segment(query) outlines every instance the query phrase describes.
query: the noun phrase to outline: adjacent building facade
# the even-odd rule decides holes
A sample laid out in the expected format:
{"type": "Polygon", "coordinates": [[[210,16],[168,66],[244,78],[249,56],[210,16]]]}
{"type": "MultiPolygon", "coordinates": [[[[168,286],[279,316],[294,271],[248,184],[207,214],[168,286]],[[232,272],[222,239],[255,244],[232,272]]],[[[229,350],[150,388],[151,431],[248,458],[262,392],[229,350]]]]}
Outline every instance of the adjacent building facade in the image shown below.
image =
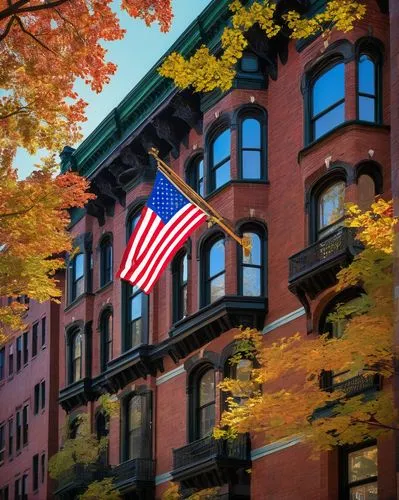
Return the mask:
{"type": "MultiPolygon", "coordinates": [[[[204,488],[217,487],[221,498],[250,499],[371,499],[390,500],[397,499],[395,441],[392,436],[352,448],[334,450],[311,459],[311,451],[297,435],[265,446],[263,435],[240,436],[235,442],[214,441],[210,434],[226,402],[216,385],[226,376],[244,377],[250,361],[243,360],[234,371],[229,363],[238,326],[245,325],[261,329],[266,344],[299,331],[312,337],[322,332],[339,333],[326,319],[337,303],[354,299],[361,291],[355,288],[335,293],[335,274],[360,250],[350,231],[342,226],[345,202],[354,201],[366,209],[377,194],[391,198],[390,28],[388,2],[368,0],[366,17],[348,34],[333,32],[326,48],[321,37],[296,43],[281,34],[270,42],[255,28],[248,33],[249,43],[231,92],[202,95],[178,90],[153,69],[76,150],[64,148],[61,168],[75,170],[89,178],[97,198],[83,211],[73,211],[71,228],[78,251],[67,263],[66,282],[59,320],[58,355],[44,363],[51,350],[40,351],[44,365],[58,369],[52,380],[59,388],[59,412],[49,442],[58,437],[67,420],[72,428],[79,413],[88,412],[96,435],[109,435],[109,448],[99,464],[87,470],[77,467],[54,487],[57,498],[72,499],[92,480],[111,475],[125,499],[159,499],[171,481],[177,482],[184,496],[204,488]],[[250,258],[219,227],[203,225],[179,252],[149,296],[113,278],[152,185],[157,168],[147,150],[155,146],[167,163],[233,225],[237,233],[251,237],[253,248],[250,258]],[[107,420],[97,399],[104,393],[111,393],[120,401],[120,415],[107,420]]],[[[229,20],[228,0],[214,0],[170,49],[188,54],[204,42],[217,53],[221,32],[229,20]]],[[[381,380],[330,374],[325,386],[332,390],[338,384],[350,395],[388,389],[381,380]]],[[[8,422],[31,396],[29,412],[35,404],[35,387],[48,377],[44,371],[31,376],[30,392],[0,411],[0,454],[2,429],[8,440],[8,422]]],[[[0,469],[0,488],[14,488],[17,456],[11,464],[6,451],[4,465],[0,469]]],[[[324,3],[279,0],[277,9],[300,8],[313,15],[324,3]]],[[[24,463],[21,451],[21,478],[30,466],[33,474],[36,455],[52,453],[47,447],[34,449],[24,463]]],[[[13,385],[6,374],[4,390],[13,385]]],[[[37,491],[36,498],[46,498],[46,492],[37,491]]],[[[50,408],[45,407],[40,418],[47,416],[50,408]]]]}

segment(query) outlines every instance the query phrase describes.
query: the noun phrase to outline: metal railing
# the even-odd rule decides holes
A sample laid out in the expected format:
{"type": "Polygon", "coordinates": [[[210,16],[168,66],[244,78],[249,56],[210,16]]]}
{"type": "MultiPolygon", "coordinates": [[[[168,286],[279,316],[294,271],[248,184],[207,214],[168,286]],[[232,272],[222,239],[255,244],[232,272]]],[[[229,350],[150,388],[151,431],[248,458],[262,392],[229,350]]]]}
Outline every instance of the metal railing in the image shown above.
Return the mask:
{"type": "Polygon", "coordinates": [[[57,489],[55,493],[61,493],[62,491],[66,491],[78,489],[85,487],[92,482],[97,480],[101,480],[110,473],[110,468],[101,464],[74,464],[69,470],[62,474],[58,481],[57,489]]]}
{"type": "Polygon", "coordinates": [[[378,389],[380,385],[380,381],[378,375],[367,375],[361,374],[356,376],[355,376],[337,383],[333,383],[332,388],[333,391],[341,391],[345,393],[349,397],[354,395],[359,394],[371,389],[378,389]]]}
{"type": "Polygon", "coordinates": [[[140,481],[154,481],[154,461],[150,459],[135,458],[124,462],[114,467],[113,470],[114,481],[117,486],[120,483],[140,481]]]}
{"type": "Polygon", "coordinates": [[[193,442],[183,447],[173,450],[174,465],[174,469],[185,467],[213,458],[233,459],[242,460],[249,460],[250,456],[248,436],[244,433],[233,440],[215,440],[212,436],[208,436],[193,442]]]}

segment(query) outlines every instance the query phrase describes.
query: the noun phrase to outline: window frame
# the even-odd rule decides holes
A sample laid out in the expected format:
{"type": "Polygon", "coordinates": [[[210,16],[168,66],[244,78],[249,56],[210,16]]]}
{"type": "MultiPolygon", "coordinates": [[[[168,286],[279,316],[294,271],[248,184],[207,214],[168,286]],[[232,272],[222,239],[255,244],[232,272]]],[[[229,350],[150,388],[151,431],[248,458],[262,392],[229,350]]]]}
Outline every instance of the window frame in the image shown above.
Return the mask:
{"type": "Polygon", "coordinates": [[[101,239],[99,248],[100,254],[100,288],[104,287],[113,281],[113,240],[111,234],[107,234],[101,239]],[[109,250],[110,255],[106,254],[109,250]]]}
{"type": "Polygon", "coordinates": [[[186,169],[186,180],[190,187],[198,194],[203,198],[206,196],[205,175],[205,161],[203,153],[197,154],[192,158],[190,160],[186,169]],[[202,161],[202,177],[199,177],[199,166],[202,161]],[[202,195],[200,188],[202,185],[202,195]]]}
{"type": "Polygon", "coordinates": [[[223,188],[225,186],[232,180],[231,173],[231,156],[232,152],[231,148],[232,146],[231,141],[231,126],[227,123],[223,123],[216,127],[207,138],[208,152],[207,179],[206,193],[208,195],[223,188]],[[214,145],[217,139],[225,133],[230,134],[229,136],[230,148],[229,155],[225,157],[216,164],[215,165],[213,160],[214,154],[214,145]],[[229,161],[229,180],[225,183],[221,185],[216,187],[216,171],[221,167],[229,161]]]}
{"type": "Polygon", "coordinates": [[[350,489],[354,487],[363,485],[368,484],[373,482],[377,482],[377,489],[378,487],[378,458],[379,452],[376,440],[368,440],[368,441],[352,446],[344,446],[340,448],[339,455],[339,472],[341,496],[349,499],[350,489]],[[372,476],[368,478],[361,480],[355,482],[349,483],[349,475],[348,458],[351,453],[375,446],[377,449],[377,476],[372,476]]]}
{"type": "Polygon", "coordinates": [[[87,256],[83,250],[81,250],[71,259],[69,266],[69,293],[70,303],[72,303],[84,294],[86,290],[86,276],[87,272],[86,268],[87,264],[87,256]],[[82,256],[83,261],[82,264],[83,274],[77,278],[76,275],[76,262],[78,257],[82,256]],[[82,292],[78,294],[77,285],[82,279],[83,287],[82,292]]]}
{"type": "Polygon", "coordinates": [[[41,347],[43,348],[46,344],[46,317],[45,315],[42,319],[41,317],[41,347]]]}
{"type": "Polygon", "coordinates": [[[189,407],[188,438],[189,442],[194,442],[207,436],[201,436],[200,410],[213,404],[214,408],[214,413],[215,425],[217,416],[216,409],[216,371],[214,366],[208,362],[202,362],[189,374],[189,407]],[[209,371],[213,371],[214,381],[214,397],[213,401],[201,407],[199,406],[200,398],[200,383],[202,379],[209,371]]]}
{"type": "Polygon", "coordinates": [[[22,366],[22,358],[23,354],[22,353],[23,349],[22,344],[22,335],[21,335],[16,338],[16,371],[18,372],[21,370],[22,366]]]}
{"type": "Polygon", "coordinates": [[[172,282],[173,294],[172,292],[173,300],[173,323],[176,323],[188,315],[188,285],[190,272],[189,259],[188,251],[185,249],[177,253],[172,264],[172,282]],[[183,274],[184,276],[184,261],[186,258],[187,274],[187,278],[184,282],[183,274]],[[186,294],[183,293],[185,289],[186,294]],[[184,316],[184,309],[186,313],[184,316]]]}
{"type": "Polygon", "coordinates": [[[237,150],[238,154],[238,176],[239,180],[249,182],[266,182],[268,178],[268,115],[265,109],[258,107],[250,107],[248,106],[238,111],[238,131],[237,138],[238,146],[237,150]],[[260,149],[243,147],[243,124],[246,119],[254,119],[258,121],[260,125],[260,149]],[[244,151],[259,151],[260,155],[260,174],[259,178],[248,178],[244,177],[244,151]]]}
{"type": "Polygon", "coordinates": [[[15,427],[16,425],[16,452],[20,452],[20,451],[22,447],[22,409],[20,409],[16,411],[15,427]]]}
{"type": "Polygon", "coordinates": [[[152,454],[152,428],[151,424],[152,418],[152,392],[148,389],[143,387],[143,388],[129,394],[123,399],[121,407],[121,419],[122,423],[121,434],[123,438],[121,440],[121,461],[127,461],[132,460],[130,450],[129,411],[131,401],[136,397],[140,399],[140,415],[141,421],[139,443],[139,450],[137,458],[145,459],[151,458],[152,454]]]}
{"type": "Polygon", "coordinates": [[[34,492],[36,492],[39,488],[39,454],[35,454],[32,458],[32,487],[34,492]]]}
{"type": "Polygon", "coordinates": [[[29,439],[29,405],[25,404],[22,409],[22,447],[24,447],[28,445],[29,439]]]}
{"type": "Polygon", "coordinates": [[[84,337],[81,328],[77,327],[78,328],[72,328],[68,335],[68,383],[71,384],[83,379],[83,341],[84,337]],[[75,341],[79,335],[80,339],[80,356],[74,356],[74,351],[75,341]],[[80,378],[75,378],[75,365],[78,359],[80,359],[80,378]]]}
{"type": "Polygon", "coordinates": [[[239,296],[244,296],[243,284],[244,280],[243,271],[245,267],[251,267],[259,269],[260,273],[260,282],[261,288],[259,297],[267,297],[268,276],[267,275],[268,254],[267,249],[267,228],[262,224],[250,221],[252,222],[245,222],[239,226],[239,233],[242,238],[244,233],[252,233],[257,235],[260,240],[261,253],[260,257],[261,263],[260,265],[243,264],[243,249],[241,246],[237,246],[237,253],[238,251],[237,260],[238,267],[237,278],[237,287],[239,296]]]}
{"type": "Polygon", "coordinates": [[[32,325],[32,358],[36,356],[38,352],[38,336],[39,322],[37,322],[32,325]]]}
{"type": "Polygon", "coordinates": [[[8,456],[10,460],[13,457],[14,453],[14,419],[15,418],[11,417],[8,420],[8,456]]]}
{"type": "Polygon", "coordinates": [[[381,41],[370,36],[361,38],[357,43],[356,48],[356,116],[358,120],[364,121],[367,123],[373,123],[379,125],[383,124],[383,73],[382,69],[383,63],[383,49],[384,47],[381,41]],[[375,112],[374,121],[362,120],[360,117],[360,96],[365,95],[363,96],[370,97],[365,93],[360,92],[360,86],[359,69],[360,59],[362,55],[365,55],[371,59],[374,64],[374,74],[375,96],[370,96],[375,99],[375,112]]]}
{"type": "Polygon", "coordinates": [[[29,360],[29,332],[27,331],[23,333],[23,366],[25,366],[28,364],[29,360]]]}
{"type": "Polygon", "coordinates": [[[201,263],[201,285],[200,304],[201,308],[212,304],[226,295],[226,277],[227,273],[226,270],[226,237],[224,233],[218,231],[214,234],[210,236],[203,242],[200,254],[201,258],[200,265],[201,263]],[[214,275],[210,276],[210,253],[213,246],[220,241],[223,241],[224,251],[224,270],[214,275]],[[210,285],[213,280],[222,275],[224,275],[224,295],[211,303],[211,290],[210,285]]]}
{"type": "Polygon", "coordinates": [[[105,372],[108,364],[113,358],[113,309],[109,307],[102,311],[100,318],[99,324],[100,336],[100,371],[105,372]],[[109,329],[109,323],[111,317],[111,329],[109,329]],[[110,349],[111,351],[111,357],[110,354],[110,349]]]}

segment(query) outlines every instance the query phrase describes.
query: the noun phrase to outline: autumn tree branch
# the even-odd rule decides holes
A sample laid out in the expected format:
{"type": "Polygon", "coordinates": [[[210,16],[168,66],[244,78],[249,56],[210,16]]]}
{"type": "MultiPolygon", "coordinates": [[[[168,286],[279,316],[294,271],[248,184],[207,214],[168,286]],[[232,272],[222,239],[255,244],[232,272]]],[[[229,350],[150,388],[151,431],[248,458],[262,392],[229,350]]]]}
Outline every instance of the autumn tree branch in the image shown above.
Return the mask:
{"type": "Polygon", "coordinates": [[[55,55],[58,56],[58,54],[52,49],[45,44],[38,38],[26,29],[22,22],[22,21],[19,16],[15,16],[16,19],[22,31],[29,36],[41,46],[55,55]]]}
{"type": "Polygon", "coordinates": [[[17,15],[30,12],[35,12],[52,8],[57,7],[70,0],[56,0],[52,2],[47,1],[40,5],[24,6],[29,3],[29,0],[19,0],[7,8],[0,11],[0,21],[14,15],[17,15]]]}

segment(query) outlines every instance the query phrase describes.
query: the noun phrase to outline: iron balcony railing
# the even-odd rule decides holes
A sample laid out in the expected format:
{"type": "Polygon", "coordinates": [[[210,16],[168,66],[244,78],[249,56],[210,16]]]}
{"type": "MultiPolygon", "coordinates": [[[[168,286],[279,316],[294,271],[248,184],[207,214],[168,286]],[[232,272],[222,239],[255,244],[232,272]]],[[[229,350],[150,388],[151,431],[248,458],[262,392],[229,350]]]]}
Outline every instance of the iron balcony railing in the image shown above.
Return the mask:
{"type": "Polygon", "coordinates": [[[362,248],[360,242],[355,240],[353,230],[346,227],[339,227],[337,230],[320,240],[297,253],[293,255],[289,258],[289,281],[291,282],[299,277],[316,269],[321,265],[330,261],[334,261],[336,258],[348,253],[353,256],[362,248]]]}
{"type": "Polygon", "coordinates": [[[188,467],[210,459],[221,459],[250,460],[250,455],[249,440],[247,435],[243,434],[232,440],[215,440],[211,435],[198,440],[180,448],[173,450],[174,470],[184,467],[188,467]]]}
{"type": "Polygon", "coordinates": [[[75,464],[59,478],[57,487],[56,494],[60,495],[65,492],[74,490],[78,490],[88,486],[93,481],[101,480],[110,474],[110,468],[102,464],[75,464]]]}
{"type": "Polygon", "coordinates": [[[381,381],[379,376],[374,374],[372,375],[367,375],[361,374],[348,379],[337,383],[333,383],[332,388],[333,391],[341,391],[345,393],[348,397],[365,392],[371,389],[379,389],[380,387],[381,381]]]}
{"type": "Polygon", "coordinates": [[[113,473],[115,485],[118,487],[118,485],[126,483],[133,483],[139,481],[154,481],[154,461],[150,459],[135,458],[124,462],[120,464],[113,468],[113,473]]]}

